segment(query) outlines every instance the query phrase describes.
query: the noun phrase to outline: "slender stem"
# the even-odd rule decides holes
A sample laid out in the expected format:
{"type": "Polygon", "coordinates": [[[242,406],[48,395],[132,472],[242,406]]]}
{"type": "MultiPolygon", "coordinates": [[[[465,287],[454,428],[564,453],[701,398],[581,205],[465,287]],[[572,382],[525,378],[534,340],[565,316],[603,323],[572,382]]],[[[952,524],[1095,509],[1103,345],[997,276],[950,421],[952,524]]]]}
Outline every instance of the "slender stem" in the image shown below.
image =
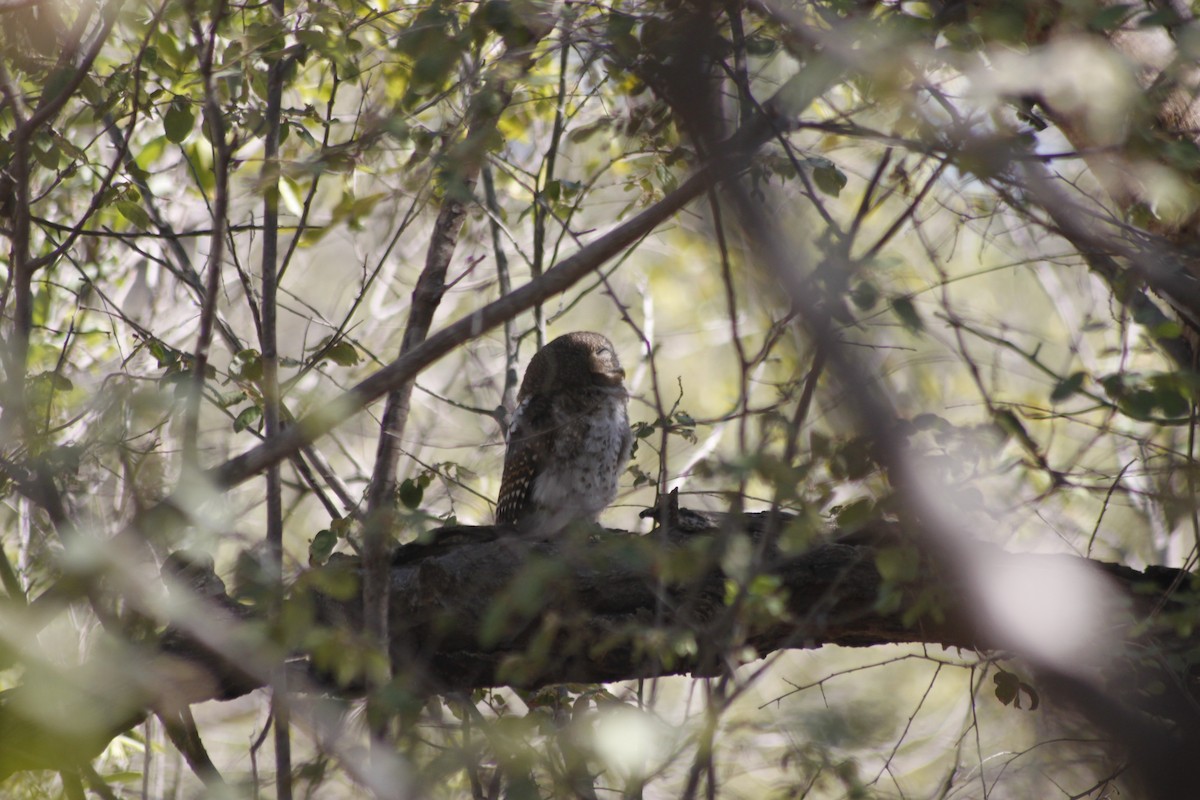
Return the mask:
{"type": "MultiPolygon", "coordinates": [[[[505,297],[512,289],[507,256],[502,245],[501,227],[499,221],[499,206],[495,190],[493,173],[490,167],[485,166],[482,173],[482,179],[485,191],[485,200],[488,208],[500,295],[505,297]]],[[[517,349],[514,334],[514,324],[512,319],[504,321],[505,373],[500,405],[508,415],[515,409],[518,380],[517,363],[517,349]]],[[[507,439],[507,425],[504,434],[507,439]]]]}
{"type": "MultiPolygon", "coordinates": [[[[269,438],[278,434],[281,428],[281,401],[278,376],[279,359],[277,335],[279,208],[279,152],[285,63],[281,52],[271,52],[269,58],[264,159],[262,171],[263,207],[261,327],[263,411],[265,435],[269,438]]],[[[281,800],[291,800],[293,795],[289,720],[290,716],[286,670],[281,663],[272,673],[272,691],[277,797],[281,800]]],[[[278,461],[265,472],[266,486],[267,546],[274,585],[272,592],[273,615],[277,618],[283,602],[283,526],[281,472],[278,461]]],[[[284,0],[271,0],[281,41],[283,32],[284,0]]]]}
{"type": "Polygon", "coordinates": [[[213,147],[214,195],[212,211],[213,225],[206,278],[193,364],[192,389],[188,396],[182,436],[182,452],[185,469],[198,464],[197,447],[200,408],[216,311],[224,249],[229,200],[228,193],[229,163],[232,148],[227,140],[227,128],[218,95],[213,72],[216,32],[227,5],[222,1],[214,11],[208,34],[203,34],[197,17],[192,18],[193,33],[202,56],[200,66],[205,92],[205,120],[213,147]]]}
{"type": "MultiPolygon", "coordinates": [[[[532,277],[537,278],[543,273],[545,261],[546,224],[550,211],[546,196],[547,189],[553,181],[558,151],[565,124],[566,78],[569,47],[567,42],[569,17],[564,16],[564,23],[562,27],[560,46],[559,79],[551,138],[544,162],[544,168],[535,188],[533,215],[534,220],[532,277]]],[[[541,348],[545,342],[545,322],[541,305],[534,307],[537,347],[541,348]]]]}

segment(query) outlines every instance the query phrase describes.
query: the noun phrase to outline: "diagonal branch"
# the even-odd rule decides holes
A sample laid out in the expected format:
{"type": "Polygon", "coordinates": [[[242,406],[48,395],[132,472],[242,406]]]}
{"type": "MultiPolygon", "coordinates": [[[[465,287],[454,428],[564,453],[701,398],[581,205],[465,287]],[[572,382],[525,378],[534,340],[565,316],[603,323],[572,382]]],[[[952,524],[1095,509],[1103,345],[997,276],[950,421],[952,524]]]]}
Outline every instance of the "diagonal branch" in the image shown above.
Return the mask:
{"type": "Polygon", "coordinates": [[[444,328],[331,401],[324,409],[311,413],[275,437],[209,471],[207,476],[219,488],[228,488],[242,483],[272,463],[289,456],[326,433],[391,390],[414,378],[426,367],[464,343],[480,336],[539,303],[565,291],[682,209],[688,203],[703,193],[716,177],[711,165],[700,169],[676,189],[638,215],[622,223],[545,272],[541,278],[534,280],[444,328]]]}

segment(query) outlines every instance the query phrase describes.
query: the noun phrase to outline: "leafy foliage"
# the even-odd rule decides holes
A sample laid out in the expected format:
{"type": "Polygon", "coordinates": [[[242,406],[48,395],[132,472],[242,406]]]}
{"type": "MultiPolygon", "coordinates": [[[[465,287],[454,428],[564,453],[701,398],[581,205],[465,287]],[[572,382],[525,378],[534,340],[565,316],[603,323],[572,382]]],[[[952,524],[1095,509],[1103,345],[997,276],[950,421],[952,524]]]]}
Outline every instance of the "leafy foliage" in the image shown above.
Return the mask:
{"type": "MultiPolygon", "coordinates": [[[[709,630],[639,618],[608,640],[673,666],[708,657],[717,675],[437,697],[421,690],[419,655],[317,619],[314,596],[354,597],[360,575],[342,567],[386,520],[385,539],[437,546],[435,527],[489,521],[520,364],[550,335],[587,327],[606,331],[629,369],[636,449],[627,488],[605,522],[646,534],[657,516],[636,516],[672,489],[706,512],[763,511],[779,523],[770,552],[801,553],[833,526],[850,535],[897,518],[913,531],[944,517],[956,530],[1009,547],[1194,567],[1196,372],[1191,351],[1196,241],[1197,126],[1168,116],[1194,62],[1195,22],[1125,4],[962,3],[444,2],[109,2],[0,7],[0,211],[3,335],[0,436],[0,689],[30,686],[29,729],[74,725],[0,758],[3,773],[68,752],[60,773],[17,773],[3,788],[16,797],[128,792],[141,779],[187,794],[214,777],[188,743],[208,740],[215,769],[234,785],[335,795],[352,782],[371,785],[357,749],[371,735],[400,742],[398,762],[415,792],[473,797],[665,793],[910,796],[953,790],[1103,795],[1114,770],[1091,736],[1009,715],[1007,705],[1046,714],[1037,685],[984,654],[791,652],[763,666],[747,629],[806,625],[754,539],[731,525],[716,549],[635,550],[666,581],[722,572],[724,597],[709,630]],[[82,745],[115,723],[76,676],[109,686],[164,629],[217,629],[201,608],[163,592],[156,567],[184,548],[210,553],[233,584],[232,633],[207,644],[226,654],[264,653],[269,671],[300,651],[336,686],[368,692],[366,720],[322,707],[291,728],[295,762],[242,775],[247,741],[267,723],[200,713],[199,736],[175,708],[113,740],[97,758],[82,745]],[[400,454],[382,510],[367,501],[379,473],[379,413],[359,410],[393,364],[456,319],[480,322],[445,359],[419,366],[399,424],[383,436],[400,454]],[[607,252],[585,279],[525,302],[556,263],[684,190],[697,202],[607,252]],[[228,458],[300,432],[276,479],[233,486],[228,458]],[[1146,86],[1121,52],[1128,35],[1169,32],[1175,51],[1146,86]],[[708,168],[724,188],[699,191],[688,177],[708,168]],[[511,304],[483,322],[482,308],[501,297],[511,304]]],[[[567,565],[536,560],[483,616],[481,649],[521,630],[529,648],[507,666],[515,683],[535,665],[571,656],[578,608],[542,614],[567,565]]],[[[873,551],[882,589],[871,613],[896,614],[914,631],[957,614],[953,591],[922,591],[931,543],[917,538],[873,551]]],[[[1195,613],[1173,608],[1143,626],[1190,636],[1195,613]]],[[[230,599],[202,572],[184,570],[177,580],[208,601],[230,599]]],[[[1145,656],[1188,675],[1197,653],[1165,649],[1145,656]]]]}

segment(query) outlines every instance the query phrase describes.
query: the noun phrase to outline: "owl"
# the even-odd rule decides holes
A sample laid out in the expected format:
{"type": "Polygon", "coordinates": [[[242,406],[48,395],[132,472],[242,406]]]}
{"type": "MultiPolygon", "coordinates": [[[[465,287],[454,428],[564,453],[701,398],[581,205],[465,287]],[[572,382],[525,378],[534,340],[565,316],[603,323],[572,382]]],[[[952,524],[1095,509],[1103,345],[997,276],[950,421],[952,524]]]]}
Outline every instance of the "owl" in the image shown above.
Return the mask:
{"type": "Polygon", "coordinates": [[[628,396],[623,382],[625,375],[610,341],[599,333],[574,331],[553,340],[535,354],[525,372],[510,427],[501,485],[496,512],[496,524],[552,537],[578,521],[594,522],[616,496],[619,477],[630,458],[632,439],[627,413],[628,396]]]}

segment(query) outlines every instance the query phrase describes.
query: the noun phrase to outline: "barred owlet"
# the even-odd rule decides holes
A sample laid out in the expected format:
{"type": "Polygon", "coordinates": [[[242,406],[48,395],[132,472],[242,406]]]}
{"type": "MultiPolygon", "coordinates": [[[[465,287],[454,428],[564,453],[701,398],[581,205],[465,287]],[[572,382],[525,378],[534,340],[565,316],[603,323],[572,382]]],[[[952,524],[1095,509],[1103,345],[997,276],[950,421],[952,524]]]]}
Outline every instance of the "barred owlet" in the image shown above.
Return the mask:
{"type": "Polygon", "coordinates": [[[535,354],[525,372],[511,423],[496,514],[496,523],[548,535],[558,534],[575,521],[594,522],[616,496],[618,479],[630,457],[632,438],[627,415],[628,396],[623,381],[625,374],[608,338],[593,332],[570,332],[550,342],[535,354]]]}

